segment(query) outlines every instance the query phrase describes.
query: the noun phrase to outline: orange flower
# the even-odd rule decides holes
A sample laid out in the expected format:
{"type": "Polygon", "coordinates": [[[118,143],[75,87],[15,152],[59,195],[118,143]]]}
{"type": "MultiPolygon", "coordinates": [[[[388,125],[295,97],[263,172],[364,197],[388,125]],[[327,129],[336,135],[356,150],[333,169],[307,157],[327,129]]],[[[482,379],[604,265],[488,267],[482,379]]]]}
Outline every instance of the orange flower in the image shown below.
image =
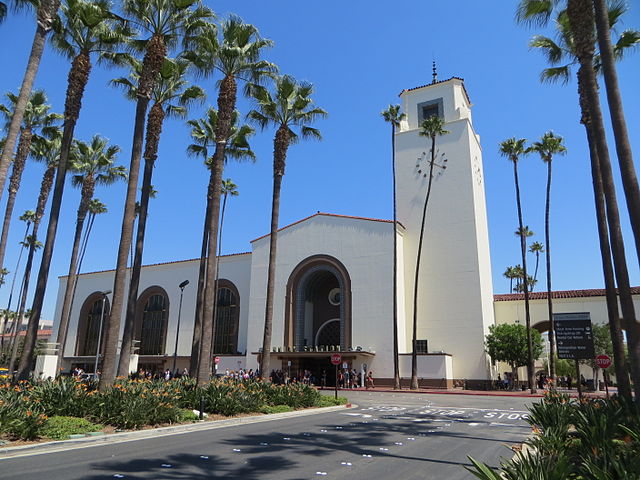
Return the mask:
{"type": "Polygon", "coordinates": [[[32,417],[32,412],[29,410],[26,411],[26,416],[30,417],[31,415],[32,417]]]}

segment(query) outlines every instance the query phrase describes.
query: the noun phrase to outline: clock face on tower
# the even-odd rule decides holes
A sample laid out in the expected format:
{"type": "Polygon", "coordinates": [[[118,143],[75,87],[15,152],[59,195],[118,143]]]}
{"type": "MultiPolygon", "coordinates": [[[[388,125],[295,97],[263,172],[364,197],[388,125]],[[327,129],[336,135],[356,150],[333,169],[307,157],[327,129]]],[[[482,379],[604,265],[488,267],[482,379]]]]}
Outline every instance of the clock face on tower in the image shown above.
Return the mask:
{"type": "Polygon", "coordinates": [[[432,162],[431,149],[427,152],[423,152],[417,157],[415,172],[417,178],[427,178],[430,170],[432,173],[432,178],[437,179],[443,174],[447,167],[447,159],[445,153],[438,148],[436,148],[433,165],[431,169],[431,160],[432,162]]]}
{"type": "Polygon", "coordinates": [[[482,171],[478,157],[476,156],[473,161],[473,171],[474,177],[478,185],[482,185],[482,171]]]}

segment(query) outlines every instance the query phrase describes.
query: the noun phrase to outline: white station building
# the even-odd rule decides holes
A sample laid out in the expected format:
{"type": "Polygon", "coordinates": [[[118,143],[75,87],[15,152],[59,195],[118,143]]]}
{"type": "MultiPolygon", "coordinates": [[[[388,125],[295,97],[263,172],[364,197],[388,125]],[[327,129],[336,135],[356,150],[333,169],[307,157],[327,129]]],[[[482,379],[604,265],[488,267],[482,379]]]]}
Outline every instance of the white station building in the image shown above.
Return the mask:
{"type": "MultiPolygon", "coordinates": [[[[456,77],[403,91],[400,96],[406,118],[395,133],[398,222],[320,212],[279,229],[272,342],[273,346],[272,368],[309,369],[318,377],[324,369],[332,381],[330,355],[339,351],[350,369],[373,370],[377,385],[393,382],[393,235],[397,237],[397,313],[401,376],[410,377],[415,267],[431,155],[429,139],[419,135],[421,121],[435,113],[444,119],[448,133],[438,138],[431,196],[429,202],[418,285],[417,340],[420,386],[450,388],[462,383],[482,389],[498,372],[484,351],[484,338],[491,324],[517,321],[523,306],[518,295],[496,296],[494,304],[480,139],[472,125],[471,104],[462,79],[456,77]]],[[[144,266],[141,275],[134,338],[141,342],[132,368],[171,369],[177,335],[178,368],[187,367],[191,351],[199,258],[144,266]],[[191,281],[184,293],[179,332],[178,327],[179,282],[191,281]]],[[[263,333],[269,247],[269,235],[251,241],[251,252],[220,256],[218,303],[214,332],[214,354],[220,358],[219,370],[257,369],[263,333]]],[[[103,292],[113,287],[114,270],[80,274],[74,301],[64,355],[66,369],[79,364],[91,372],[97,349],[103,292]]],[[[67,277],[60,277],[54,328],[58,326],[67,277]]],[[[603,292],[594,310],[593,321],[606,322],[603,292]]],[[[532,323],[546,320],[542,307],[532,323]]],[[[577,308],[591,308],[584,302],[577,308]]]]}

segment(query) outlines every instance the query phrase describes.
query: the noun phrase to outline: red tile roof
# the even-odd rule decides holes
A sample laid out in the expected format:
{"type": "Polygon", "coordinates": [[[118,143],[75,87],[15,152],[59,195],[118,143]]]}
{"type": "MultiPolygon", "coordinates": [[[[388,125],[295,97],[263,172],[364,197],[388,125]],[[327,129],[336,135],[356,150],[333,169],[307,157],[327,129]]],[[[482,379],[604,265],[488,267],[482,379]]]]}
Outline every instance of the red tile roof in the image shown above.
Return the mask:
{"type": "MultiPolygon", "coordinates": [[[[299,224],[312,218],[318,216],[324,216],[342,218],[371,221],[389,223],[393,223],[393,220],[372,218],[356,216],[344,215],[321,212],[318,212],[314,214],[297,221],[285,226],[278,229],[278,232],[293,226],[299,224]]],[[[271,234],[266,234],[254,239],[249,243],[251,243],[269,236],[271,234]]],[[[404,226],[399,222],[396,223],[404,228],[404,226]]]]}
{"type": "MultiPolygon", "coordinates": [[[[553,291],[552,294],[552,299],[574,298],[593,297],[602,297],[606,295],[605,289],[586,289],[582,290],[575,290],[553,291]]],[[[511,294],[498,294],[494,295],[494,301],[513,301],[524,300],[524,293],[513,293],[511,294]]],[[[531,292],[529,296],[530,300],[536,300],[547,299],[547,292],[531,292]]],[[[631,287],[632,296],[640,294],[640,286],[631,287]]]]}
{"type": "MultiPolygon", "coordinates": [[[[39,329],[41,330],[37,330],[37,338],[40,339],[49,337],[52,335],[53,331],[52,329],[39,329]]],[[[0,334],[0,337],[2,337],[6,339],[10,338],[14,335],[10,333],[3,333],[5,334],[0,334]]],[[[18,336],[22,337],[26,336],[26,330],[21,330],[23,331],[18,332],[18,336]]]]}
{"type": "Polygon", "coordinates": [[[400,97],[403,93],[423,88],[448,82],[452,80],[460,80],[462,83],[463,91],[465,95],[467,102],[472,105],[471,101],[465,86],[463,78],[454,76],[446,80],[442,80],[419,86],[407,89],[403,89],[399,95],[400,97]]]}
{"type": "MultiPolygon", "coordinates": [[[[201,259],[198,256],[197,258],[181,260],[172,261],[143,265],[143,268],[150,267],[181,263],[195,261],[201,259]]],[[[81,273],[78,275],[85,275],[112,272],[116,269],[107,269],[105,270],[86,272],[81,273]]],[[[244,255],[251,254],[251,252],[241,252],[237,253],[222,255],[218,258],[238,256],[244,255]]],[[[57,278],[64,278],[68,277],[68,275],[62,275],[57,278]]]]}

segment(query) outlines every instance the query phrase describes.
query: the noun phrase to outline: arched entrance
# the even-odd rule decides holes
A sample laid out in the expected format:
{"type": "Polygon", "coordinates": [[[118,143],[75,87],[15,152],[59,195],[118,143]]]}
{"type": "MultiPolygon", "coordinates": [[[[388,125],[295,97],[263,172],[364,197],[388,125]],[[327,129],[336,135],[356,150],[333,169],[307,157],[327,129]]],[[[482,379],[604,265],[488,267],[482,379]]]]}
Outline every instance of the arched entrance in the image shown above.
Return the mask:
{"type": "Polygon", "coordinates": [[[307,347],[331,347],[346,350],[351,348],[351,284],[349,275],[343,264],[333,257],[325,255],[316,255],[303,260],[293,271],[287,284],[287,301],[284,346],[300,349],[307,347]]]}

